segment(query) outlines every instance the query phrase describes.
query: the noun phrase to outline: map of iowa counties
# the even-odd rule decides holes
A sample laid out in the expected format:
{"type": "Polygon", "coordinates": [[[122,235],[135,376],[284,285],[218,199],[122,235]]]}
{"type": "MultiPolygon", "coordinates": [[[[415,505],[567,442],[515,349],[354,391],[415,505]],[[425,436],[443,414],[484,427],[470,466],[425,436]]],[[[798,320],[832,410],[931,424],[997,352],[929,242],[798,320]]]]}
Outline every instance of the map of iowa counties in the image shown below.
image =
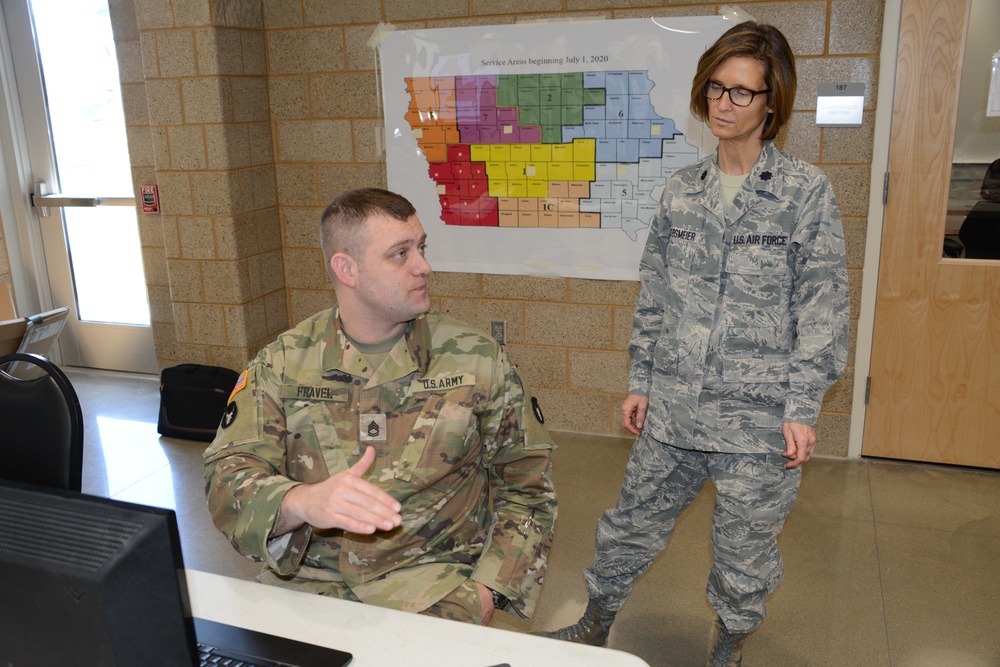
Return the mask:
{"type": "Polygon", "coordinates": [[[672,120],[658,116],[649,98],[653,85],[646,71],[592,71],[567,73],[405,78],[410,101],[406,118],[429,165],[429,175],[435,184],[444,223],[454,225],[531,228],[581,228],[621,230],[636,241],[639,230],[647,228],[655,214],[659,190],[674,171],[698,158],[697,149],[683,140],[672,120]]]}

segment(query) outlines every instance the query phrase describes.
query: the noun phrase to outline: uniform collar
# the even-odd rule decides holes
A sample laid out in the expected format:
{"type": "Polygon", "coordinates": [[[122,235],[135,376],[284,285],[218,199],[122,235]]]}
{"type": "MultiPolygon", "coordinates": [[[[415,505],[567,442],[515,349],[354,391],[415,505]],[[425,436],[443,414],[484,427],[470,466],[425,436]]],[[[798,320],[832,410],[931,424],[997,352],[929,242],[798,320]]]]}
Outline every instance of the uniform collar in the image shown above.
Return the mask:
{"type": "MultiPolygon", "coordinates": [[[[770,140],[765,140],[762,150],[744,184],[744,188],[748,187],[755,192],[775,194],[779,189],[779,183],[782,178],[778,163],[779,153],[770,140]]],[[[718,155],[717,150],[713,155],[702,161],[701,171],[697,172],[693,181],[685,192],[693,195],[702,194],[718,177],[718,155]]]]}
{"type": "MultiPolygon", "coordinates": [[[[773,142],[765,140],[762,150],[741,189],[736,194],[732,203],[738,213],[734,219],[729,220],[727,224],[732,224],[761,200],[776,201],[783,177],[779,164],[780,153],[774,147],[773,142]]],[[[717,183],[719,178],[718,152],[701,162],[701,170],[695,173],[694,180],[685,193],[702,199],[706,208],[711,211],[721,220],[726,219],[721,198],[721,188],[717,183]]]]}
{"type": "Polygon", "coordinates": [[[326,373],[340,371],[354,376],[369,379],[368,387],[400,379],[414,372],[425,373],[429,364],[431,335],[426,315],[421,315],[406,324],[404,334],[394,345],[377,371],[370,370],[367,359],[348,339],[344,333],[339,315],[339,307],[335,305],[331,310],[323,350],[323,368],[326,373]]]}
{"type": "Polygon", "coordinates": [[[747,179],[748,186],[760,195],[766,193],[774,197],[780,190],[783,179],[783,171],[779,165],[780,152],[774,146],[772,141],[766,140],[760,155],[753,169],[747,179]]]}

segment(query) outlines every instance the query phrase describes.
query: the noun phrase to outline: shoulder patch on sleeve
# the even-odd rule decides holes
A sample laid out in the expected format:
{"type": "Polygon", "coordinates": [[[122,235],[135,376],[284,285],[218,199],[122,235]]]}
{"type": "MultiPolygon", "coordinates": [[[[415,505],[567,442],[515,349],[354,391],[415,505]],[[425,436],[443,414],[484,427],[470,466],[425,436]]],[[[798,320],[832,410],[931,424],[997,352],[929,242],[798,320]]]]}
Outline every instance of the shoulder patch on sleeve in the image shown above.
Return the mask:
{"type": "Polygon", "coordinates": [[[248,370],[244,370],[240,375],[226,403],[232,402],[233,399],[240,391],[246,387],[247,380],[248,374],[248,370]]]}

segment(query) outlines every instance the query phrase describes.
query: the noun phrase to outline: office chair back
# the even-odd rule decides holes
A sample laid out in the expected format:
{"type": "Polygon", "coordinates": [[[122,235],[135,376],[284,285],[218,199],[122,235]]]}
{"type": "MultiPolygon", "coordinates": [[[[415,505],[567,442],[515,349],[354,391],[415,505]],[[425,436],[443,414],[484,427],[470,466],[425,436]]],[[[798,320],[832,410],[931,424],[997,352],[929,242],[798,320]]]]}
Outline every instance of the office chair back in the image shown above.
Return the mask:
{"type": "Polygon", "coordinates": [[[75,390],[63,371],[47,359],[35,354],[14,353],[0,357],[0,478],[9,480],[75,491],[81,490],[83,457],[83,421],[81,407],[75,390]],[[21,379],[7,374],[4,369],[14,362],[32,366],[42,374],[31,379],[21,379]]]}

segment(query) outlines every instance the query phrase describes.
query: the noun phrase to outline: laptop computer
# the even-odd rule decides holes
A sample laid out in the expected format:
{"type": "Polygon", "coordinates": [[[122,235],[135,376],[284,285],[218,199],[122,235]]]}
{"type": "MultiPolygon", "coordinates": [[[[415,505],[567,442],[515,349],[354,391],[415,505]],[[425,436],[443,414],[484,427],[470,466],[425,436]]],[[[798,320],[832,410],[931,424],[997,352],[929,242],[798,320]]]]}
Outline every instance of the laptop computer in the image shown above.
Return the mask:
{"type": "Polygon", "coordinates": [[[253,665],[307,667],[344,667],[352,660],[350,653],[191,617],[175,511],[78,493],[0,480],[0,591],[1,665],[50,665],[92,667],[96,665],[199,665],[206,645],[213,653],[253,665]]]}

